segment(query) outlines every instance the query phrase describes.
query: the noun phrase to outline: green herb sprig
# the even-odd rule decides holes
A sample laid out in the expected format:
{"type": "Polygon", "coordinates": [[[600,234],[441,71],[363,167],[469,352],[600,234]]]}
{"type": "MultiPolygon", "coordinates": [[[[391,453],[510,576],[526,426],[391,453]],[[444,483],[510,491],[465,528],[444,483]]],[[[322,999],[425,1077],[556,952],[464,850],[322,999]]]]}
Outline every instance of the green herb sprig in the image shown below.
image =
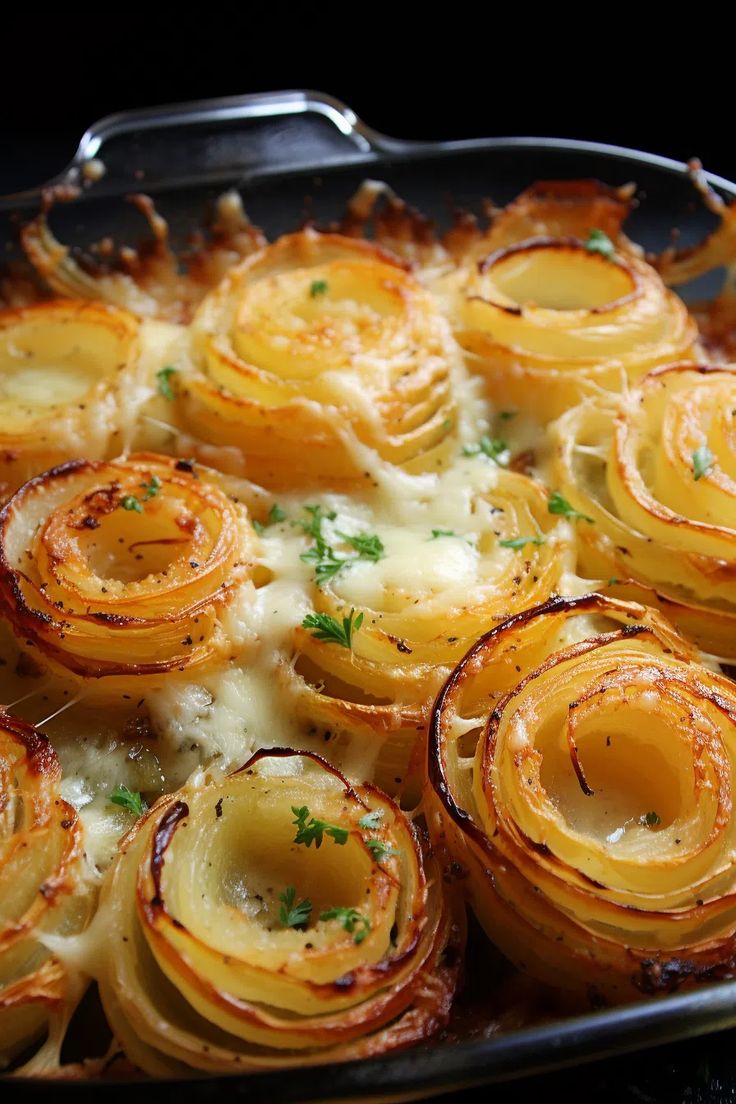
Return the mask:
{"type": "Polygon", "coordinates": [[[349,616],[342,619],[342,624],[330,615],[322,613],[310,613],[302,620],[302,627],[311,630],[313,636],[318,640],[335,643],[351,650],[353,634],[360,629],[364,619],[363,611],[356,615],[353,607],[349,616]]]}
{"type": "Polygon", "coordinates": [[[173,401],[176,396],[172,384],[172,378],[177,375],[177,369],[172,366],[166,366],[156,372],[157,385],[157,389],[162,396],[169,401],[173,401]]]}
{"type": "Polygon", "coordinates": [[[712,467],[715,459],[714,455],[705,443],[692,453],[693,476],[695,481],[701,479],[712,467]]]}
{"type": "Polygon", "coordinates": [[[136,792],[129,790],[126,786],[121,784],[112,791],[109,798],[110,802],[114,804],[122,807],[131,812],[139,819],[149,808],[143,799],[140,792],[136,792]]]}
{"type": "Polygon", "coordinates": [[[499,546],[515,550],[523,549],[528,544],[532,544],[536,546],[540,546],[546,544],[546,538],[542,536],[519,536],[519,537],[507,539],[500,539],[499,546]]]}
{"type": "Polygon", "coordinates": [[[380,824],[384,817],[384,811],[381,809],[377,809],[366,814],[357,822],[360,828],[372,830],[379,828],[380,824]]]}
{"type": "Polygon", "coordinates": [[[359,553],[358,558],[371,561],[376,562],[385,557],[385,549],[380,537],[376,534],[362,533],[355,535],[350,535],[339,531],[339,536],[351,547],[359,553]]]}
{"type": "Polygon", "coordinates": [[[556,491],[551,493],[548,502],[548,513],[555,515],[561,515],[571,520],[583,520],[593,525],[594,519],[578,511],[564,498],[560,492],[556,491]]]}
{"type": "Polygon", "coordinates": [[[370,839],[365,841],[366,845],[370,850],[375,861],[379,863],[383,861],[386,857],[395,856],[400,854],[399,850],[377,839],[370,839]]]}
{"type": "Polygon", "coordinates": [[[303,844],[308,847],[313,843],[318,850],[321,846],[325,834],[331,837],[337,845],[344,845],[347,841],[349,834],[349,830],[314,817],[310,817],[310,812],[307,806],[297,807],[292,805],[292,810],[295,818],[292,823],[296,826],[297,830],[294,840],[296,844],[303,844]]]}
{"type": "Polygon", "coordinates": [[[590,230],[588,238],[585,244],[586,250],[590,253],[599,254],[611,261],[615,253],[615,246],[606,233],[598,228],[594,228],[590,230]]]}
{"type": "Polygon", "coordinates": [[[312,909],[312,902],[306,898],[296,903],[296,889],[292,886],[288,886],[283,893],[279,895],[279,899],[282,903],[279,912],[279,917],[283,926],[302,929],[307,926],[312,909]]]}
{"type": "Polygon", "coordinates": [[[462,451],[464,456],[472,457],[481,455],[490,459],[502,467],[507,467],[510,460],[510,450],[507,442],[502,439],[482,435],[478,441],[464,446],[462,451]]]}
{"type": "Polygon", "coordinates": [[[326,921],[331,920],[338,920],[345,931],[352,934],[354,943],[359,944],[367,937],[371,930],[370,919],[354,908],[337,907],[320,913],[320,920],[326,921]]]}

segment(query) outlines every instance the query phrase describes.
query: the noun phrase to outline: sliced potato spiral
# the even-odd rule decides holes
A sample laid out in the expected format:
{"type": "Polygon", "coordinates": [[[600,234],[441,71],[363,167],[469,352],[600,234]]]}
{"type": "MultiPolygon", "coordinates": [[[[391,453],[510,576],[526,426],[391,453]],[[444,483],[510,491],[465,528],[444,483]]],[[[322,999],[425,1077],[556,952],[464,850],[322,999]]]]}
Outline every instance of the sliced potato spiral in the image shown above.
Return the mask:
{"type": "Polygon", "coordinates": [[[429,800],[434,804],[436,829],[466,871],[470,901],[489,935],[515,963],[552,984],[585,992],[591,985],[614,1001],[734,972],[733,948],[736,931],[733,794],[736,781],[736,693],[731,682],[703,665],[694,649],[653,610],[593,594],[576,599],[560,598],[512,618],[482,638],[458,666],[437,700],[431,734],[429,800]]]}
{"type": "Polygon", "coordinates": [[[39,649],[42,657],[80,676],[150,675],[197,665],[230,647],[218,615],[237,589],[252,580],[257,539],[242,508],[189,463],[151,453],[111,462],[72,461],[30,481],[10,501],[0,515],[0,599],[17,636],[39,649]]]}
{"type": "Polygon", "coordinates": [[[635,257],[619,255],[615,261],[587,251],[583,242],[541,239],[527,242],[491,255],[465,285],[458,340],[470,354],[469,367],[485,376],[491,394],[498,402],[539,410],[535,397],[543,386],[545,399],[542,413],[552,417],[597,388],[617,391],[655,365],[689,356],[695,339],[695,328],[683,303],[663,286],[655,271],[635,257]]]}
{"type": "Polygon", "coordinates": [[[58,300],[0,313],[0,497],[50,466],[83,453],[88,459],[102,458],[125,423],[124,399],[136,377],[138,320],[126,311],[102,304],[58,300]]]}
{"type": "Polygon", "coordinates": [[[201,440],[236,447],[243,453],[245,474],[269,487],[366,482],[365,466],[350,443],[356,438],[385,460],[419,470],[433,466],[454,423],[454,402],[450,389],[451,366],[456,355],[447,325],[430,297],[393,256],[364,242],[308,231],[284,237],[235,268],[202,303],[192,325],[193,352],[199,369],[182,383],[182,401],[186,424],[201,440]]]}
{"type": "Polygon", "coordinates": [[[530,190],[507,208],[451,274],[435,285],[445,302],[458,340],[468,354],[467,366],[485,379],[490,397],[499,405],[527,410],[544,422],[558,416],[568,407],[600,389],[618,391],[656,365],[690,356],[698,332],[682,301],[665,287],[656,271],[641,259],[619,231],[626,208],[622,201],[602,188],[553,184],[530,190]]]}
{"type": "Polygon", "coordinates": [[[60,962],[44,947],[43,935],[78,929],[85,912],[72,895],[77,885],[81,858],[81,829],[74,809],[59,797],[60,768],[56,756],[44,736],[20,720],[0,712],[0,1071],[55,1022],[62,1025],[70,1014],[67,976],[60,962]]]}
{"type": "Polygon", "coordinates": [[[161,800],[128,837],[105,885],[101,907],[114,949],[100,983],[103,1002],[114,1030],[133,1060],[151,1073],[262,1069],[360,1057],[408,1045],[433,1033],[445,1022],[456,980],[456,949],[463,936],[444,900],[442,885],[414,827],[391,801],[372,786],[354,786],[318,756],[277,750],[257,754],[241,770],[219,782],[190,786],[161,800]],[[299,833],[318,820],[324,831],[307,842],[299,833]]]}
{"type": "Polygon", "coordinates": [[[660,602],[668,615],[706,650],[727,659],[736,658],[736,445],[735,441],[736,371],[679,365],[655,370],[624,397],[588,401],[564,415],[553,429],[556,457],[555,479],[570,502],[593,521],[577,527],[581,572],[621,588],[631,579],[657,592],[646,600],[660,602]]]}

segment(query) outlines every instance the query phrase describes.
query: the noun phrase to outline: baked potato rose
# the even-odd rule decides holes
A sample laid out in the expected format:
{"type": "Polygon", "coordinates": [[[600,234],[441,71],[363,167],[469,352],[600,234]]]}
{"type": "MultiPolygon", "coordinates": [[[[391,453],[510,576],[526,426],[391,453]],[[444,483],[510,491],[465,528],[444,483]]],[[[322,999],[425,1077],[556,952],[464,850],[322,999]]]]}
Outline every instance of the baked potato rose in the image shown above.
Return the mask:
{"type": "Polygon", "coordinates": [[[81,882],[82,860],[82,831],[74,809],[59,796],[61,772],[55,753],[43,734],[24,722],[0,711],[0,1071],[47,1031],[51,1066],[57,1060],[63,1034],[80,992],[78,981],[72,984],[61,961],[45,947],[44,938],[60,933],[71,934],[85,924],[90,903],[85,893],[74,894],[81,882]]]}
{"type": "Polygon", "coordinates": [[[140,368],[138,361],[139,321],[127,311],[104,304],[57,300],[16,309],[0,310],[0,499],[31,477],[59,462],[82,454],[91,459],[103,458],[111,447],[120,452],[125,445],[120,436],[132,425],[135,417],[134,390],[140,368]]]}
{"type": "Polygon", "coordinates": [[[451,388],[452,366],[458,355],[447,325],[430,296],[394,256],[370,244],[335,235],[307,231],[283,237],[234,268],[200,305],[192,324],[192,352],[196,371],[180,380],[180,403],[187,430],[203,441],[234,448],[242,457],[244,474],[267,487],[369,484],[365,456],[375,456],[413,471],[435,467],[455,422],[455,403],[451,388]]]}
{"type": "Polygon", "coordinates": [[[16,635],[34,649],[39,660],[91,680],[105,676],[156,675],[199,665],[217,655],[228,655],[231,645],[220,615],[238,588],[252,586],[258,542],[245,510],[216,484],[216,473],[206,473],[191,463],[153,454],[138,454],[127,459],[106,462],[72,461],[33,479],[15,494],[0,514],[0,603],[16,635]]]}
{"type": "Polygon", "coordinates": [[[489,396],[498,405],[526,410],[544,422],[558,416],[568,407],[603,388],[616,393],[657,365],[691,357],[698,331],[683,302],[666,288],[656,270],[646,263],[620,230],[629,205],[611,190],[594,185],[550,182],[531,189],[504,210],[449,276],[442,277],[435,287],[445,303],[457,339],[465,350],[468,369],[484,378],[489,396]]]}
{"type": "Polygon", "coordinates": [[[553,985],[618,1001],[735,973],[736,897],[736,823],[732,812],[736,762],[736,690],[732,682],[703,664],[698,653],[656,612],[639,605],[592,595],[574,599],[559,598],[511,618],[481,639],[462,660],[439,695],[432,720],[427,799],[438,845],[445,844],[468,875],[464,882],[474,910],[492,939],[518,967],[553,985]]]}
{"type": "Polygon", "coordinates": [[[149,1074],[170,1075],[188,1071],[252,1070],[299,1066],[380,1054],[428,1037],[446,1022],[457,978],[463,927],[445,898],[442,880],[418,830],[387,797],[371,785],[354,786],[316,755],[277,750],[257,753],[242,769],[220,781],[194,783],[160,800],[126,839],[104,886],[100,907],[113,949],[99,983],[103,1004],[114,1031],[129,1057],[149,1074]]]}

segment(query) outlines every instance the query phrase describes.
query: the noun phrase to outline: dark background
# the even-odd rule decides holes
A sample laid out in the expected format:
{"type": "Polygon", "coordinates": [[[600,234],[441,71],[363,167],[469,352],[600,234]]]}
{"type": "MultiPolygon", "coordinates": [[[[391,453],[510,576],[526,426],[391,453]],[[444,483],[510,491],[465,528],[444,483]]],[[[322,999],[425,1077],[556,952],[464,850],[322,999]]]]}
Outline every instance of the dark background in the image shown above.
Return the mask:
{"type": "Polygon", "coordinates": [[[728,50],[729,29],[696,22],[693,8],[672,42],[662,26],[647,40],[638,10],[590,9],[577,20],[572,9],[546,16],[521,6],[484,18],[457,0],[434,20],[426,7],[411,17],[385,0],[379,8],[360,10],[302,0],[302,6],[231,5],[220,2],[191,10],[165,5],[109,7],[81,15],[65,9],[47,11],[16,3],[0,22],[0,194],[40,184],[68,163],[85,128],[105,114],[138,107],[247,92],[305,87],[328,92],[346,102],[370,125],[389,134],[409,138],[450,138],[515,135],[585,138],[649,150],[681,160],[698,155],[709,171],[736,178],[733,57],[718,58],[719,49],[728,50]]]}
{"type": "MultiPolygon", "coordinates": [[[[429,7],[409,16],[383,2],[380,8],[361,10],[320,5],[273,8],[219,5],[190,11],[170,6],[101,8],[84,15],[18,6],[0,22],[0,194],[32,187],[58,173],[71,158],[86,126],[109,113],[150,105],[259,91],[304,87],[328,92],[348,103],[370,126],[399,137],[428,139],[515,135],[583,138],[648,150],[682,160],[698,155],[710,171],[736,180],[735,85],[728,27],[706,21],[706,11],[688,10],[687,17],[655,11],[656,26],[643,33],[644,10],[588,8],[579,16],[571,9],[543,14],[524,8],[485,13],[455,4],[431,16],[429,7]]],[[[729,1034],[502,1087],[473,1091],[463,1101],[545,1099],[710,1104],[736,1101],[736,1044],[729,1034]]],[[[135,1097],[148,1095],[138,1086],[135,1097]]]]}

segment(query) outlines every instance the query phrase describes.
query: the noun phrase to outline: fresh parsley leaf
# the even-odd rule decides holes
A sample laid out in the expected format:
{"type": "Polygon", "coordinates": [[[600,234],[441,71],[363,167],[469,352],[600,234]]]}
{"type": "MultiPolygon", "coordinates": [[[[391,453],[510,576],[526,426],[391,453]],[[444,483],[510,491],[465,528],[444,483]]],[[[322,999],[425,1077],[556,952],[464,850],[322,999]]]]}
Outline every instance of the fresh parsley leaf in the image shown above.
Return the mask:
{"type": "Polygon", "coordinates": [[[149,483],[141,483],[140,486],[144,489],[145,493],[142,501],[145,502],[152,498],[157,494],[161,487],[161,481],[154,473],[148,482],[149,483]]]}
{"type": "Polygon", "coordinates": [[[302,622],[302,627],[312,630],[312,635],[318,640],[336,643],[348,649],[352,648],[352,636],[354,632],[359,630],[363,622],[364,613],[360,612],[356,617],[354,607],[350,613],[349,617],[344,617],[341,624],[334,618],[327,614],[319,613],[308,614],[302,622]]]}
{"type": "Polygon", "coordinates": [[[334,511],[323,512],[322,505],[304,506],[305,511],[311,515],[308,522],[300,520],[295,523],[301,526],[308,535],[313,537],[315,545],[299,556],[301,560],[315,565],[315,581],[320,585],[332,578],[350,561],[350,557],[340,557],[326,541],[322,533],[322,525],[325,520],[334,520],[337,516],[334,511]]]}
{"type": "Polygon", "coordinates": [[[172,377],[177,374],[177,369],[172,366],[167,366],[156,372],[157,385],[159,393],[165,398],[170,401],[175,399],[175,393],[172,387],[171,382],[172,377]]]}
{"type": "Polygon", "coordinates": [[[322,845],[324,833],[328,835],[339,845],[344,845],[347,841],[349,833],[347,829],[313,817],[307,820],[310,815],[308,806],[297,807],[293,806],[292,810],[295,818],[292,823],[298,828],[293,842],[309,847],[313,841],[317,850],[322,845]]]}
{"type": "Polygon", "coordinates": [[[261,522],[257,520],[252,521],[253,527],[258,534],[262,535],[269,526],[276,524],[285,520],[287,515],[277,503],[273,503],[265,522],[261,522]]]}
{"type": "Polygon", "coordinates": [[[597,228],[591,229],[585,245],[586,250],[591,253],[597,253],[609,260],[613,258],[615,251],[615,245],[604,231],[597,228]]]}
{"type": "Polygon", "coordinates": [[[435,540],[444,537],[455,537],[457,534],[453,530],[447,529],[436,528],[432,530],[432,535],[430,540],[435,540]]]}
{"type": "Polygon", "coordinates": [[[161,482],[158,476],[153,474],[148,482],[139,484],[145,492],[141,501],[134,495],[126,495],[121,498],[120,505],[123,509],[140,513],[144,512],[144,503],[152,498],[157,494],[161,487],[161,482]]]}
{"type": "Polygon", "coordinates": [[[339,532],[339,536],[347,543],[359,553],[359,558],[369,560],[376,562],[385,557],[385,548],[379,536],[375,534],[363,533],[354,536],[339,532]]]}
{"type": "Polygon", "coordinates": [[[366,845],[370,850],[375,861],[379,863],[383,861],[384,858],[400,854],[399,850],[394,848],[380,840],[375,839],[365,840],[366,845]]]}
{"type": "Polygon", "coordinates": [[[359,827],[365,829],[377,829],[384,817],[384,811],[381,809],[377,809],[365,814],[358,822],[359,827]]]}
{"type": "Polygon", "coordinates": [[[351,559],[337,556],[333,549],[320,538],[314,546],[300,555],[300,559],[304,562],[315,564],[315,580],[319,586],[335,576],[351,559]]]}
{"type": "Polygon", "coordinates": [[[292,523],[301,526],[305,532],[316,540],[322,539],[322,524],[324,520],[334,520],[337,515],[335,511],[324,511],[322,505],[319,504],[315,505],[308,505],[303,508],[310,516],[310,521],[298,520],[292,523]]]}
{"type": "Polygon", "coordinates": [[[483,435],[478,442],[463,446],[463,456],[475,456],[482,455],[487,457],[500,466],[507,467],[510,459],[510,452],[508,444],[502,439],[493,438],[483,435]]]}
{"type": "Polygon", "coordinates": [[[370,932],[371,926],[368,917],[353,908],[337,907],[320,913],[320,920],[326,921],[334,919],[339,921],[344,930],[353,935],[353,940],[356,944],[360,944],[370,932]]]}
{"type": "Polygon", "coordinates": [[[695,481],[697,481],[710,470],[714,462],[715,458],[708,446],[704,444],[694,451],[692,455],[693,473],[695,481]]]}
{"type": "Polygon", "coordinates": [[[119,785],[111,793],[109,799],[111,803],[121,806],[131,812],[137,817],[141,817],[148,808],[140,793],[131,791],[125,785],[119,785]]]}
{"type": "Polygon", "coordinates": [[[296,887],[290,886],[285,889],[283,894],[279,895],[279,899],[282,903],[279,914],[280,921],[286,927],[299,928],[303,929],[307,926],[313,905],[309,899],[304,899],[296,904],[296,887]]]}
{"type": "Polygon", "coordinates": [[[523,549],[527,544],[531,544],[539,546],[546,544],[546,538],[542,536],[522,536],[510,539],[503,539],[498,542],[500,546],[516,550],[523,549]]]}
{"type": "Polygon", "coordinates": [[[324,280],[313,280],[310,286],[310,297],[315,298],[324,295],[328,292],[328,283],[324,280]]]}
{"type": "Polygon", "coordinates": [[[640,823],[644,824],[648,827],[657,827],[661,822],[661,817],[654,811],[649,811],[640,818],[640,823]]]}
{"type": "Polygon", "coordinates": [[[561,515],[571,520],[583,520],[593,525],[594,519],[574,509],[570,503],[562,496],[560,492],[556,491],[551,493],[548,502],[548,513],[555,515],[561,515]]]}

